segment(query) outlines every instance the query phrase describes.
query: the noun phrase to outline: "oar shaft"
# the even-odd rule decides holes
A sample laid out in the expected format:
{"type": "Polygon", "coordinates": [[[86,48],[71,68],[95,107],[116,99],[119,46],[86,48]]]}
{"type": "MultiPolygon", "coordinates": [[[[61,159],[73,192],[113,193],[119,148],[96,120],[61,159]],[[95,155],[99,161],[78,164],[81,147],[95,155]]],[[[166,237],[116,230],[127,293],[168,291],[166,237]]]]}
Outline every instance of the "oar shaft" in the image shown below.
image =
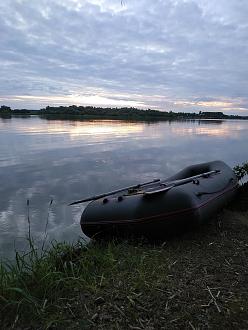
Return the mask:
{"type": "Polygon", "coordinates": [[[81,203],[95,200],[106,197],[112,195],[113,195],[120,192],[131,189],[137,189],[146,185],[158,182],[160,181],[160,179],[157,179],[150,181],[140,184],[130,186],[126,187],[116,190],[102,194],[93,196],[88,198],[73,202],[68,205],[72,206],[70,205],[75,205],[81,203]]]}
{"type": "Polygon", "coordinates": [[[167,184],[175,186],[184,184],[190,182],[195,179],[203,177],[207,177],[211,175],[212,174],[216,174],[220,172],[219,170],[212,170],[214,171],[205,172],[194,176],[188,177],[184,179],[181,179],[173,181],[161,182],[162,184],[167,185],[167,184]]]}
{"type": "Polygon", "coordinates": [[[159,188],[155,190],[148,190],[144,192],[144,195],[149,196],[160,193],[162,193],[166,192],[175,187],[178,186],[188,183],[194,180],[195,179],[206,176],[207,177],[212,174],[216,174],[220,172],[221,171],[215,170],[207,172],[197,175],[183,179],[173,181],[161,182],[161,184],[163,187],[164,188],[159,188]]]}

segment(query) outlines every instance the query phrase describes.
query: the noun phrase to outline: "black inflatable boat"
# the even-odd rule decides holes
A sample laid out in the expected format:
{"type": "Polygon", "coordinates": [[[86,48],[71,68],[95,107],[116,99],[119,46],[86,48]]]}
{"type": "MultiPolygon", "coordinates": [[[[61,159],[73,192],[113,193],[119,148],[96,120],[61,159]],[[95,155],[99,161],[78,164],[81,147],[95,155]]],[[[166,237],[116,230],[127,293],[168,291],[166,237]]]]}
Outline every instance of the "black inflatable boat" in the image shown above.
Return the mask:
{"type": "Polygon", "coordinates": [[[104,194],[84,200],[85,201],[93,199],[86,207],[81,217],[81,227],[84,233],[91,238],[95,238],[138,235],[150,237],[164,237],[171,232],[180,231],[185,228],[201,224],[211,217],[228,203],[234,196],[238,187],[238,181],[231,168],[221,161],[215,161],[211,162],[190,166],[179,172],[175,175],[164,180],[158,180],[104,194]]]}

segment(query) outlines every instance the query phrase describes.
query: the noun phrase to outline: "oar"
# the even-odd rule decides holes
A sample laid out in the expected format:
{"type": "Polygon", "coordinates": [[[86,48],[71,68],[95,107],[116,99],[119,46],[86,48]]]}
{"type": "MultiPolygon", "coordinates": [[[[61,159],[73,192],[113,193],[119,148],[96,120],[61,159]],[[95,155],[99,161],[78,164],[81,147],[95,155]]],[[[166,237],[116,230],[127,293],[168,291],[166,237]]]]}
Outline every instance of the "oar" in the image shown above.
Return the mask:
{"type": "Polygon", "coordinates": [[[171,181],[165,182],[161,182],[161,184],[179,185],[184,184],[190,182],[195,179],[203,177],[209,177],[210,175],[220,173],[220,170],[211,170],[213,171],[205,172],[204,172],[200,174],[193,176],[182,179],[171,181]]]}
{"type": "Polygon", "coordinates": [[[205,172],[198,175],[193,176],[178,180],[165,182],[161,182],[161,186],[165,186],[162,188],[161,188],[154,190],[151,189],[144,192],[144,195],[151,195],[160,193],[165,192],[177,186],[185,184],[191,182],[196,179],[198,178],[205,177],[209,177],[210,175],[220,173],[220,170],[212,170],[214,171],[205,172]]]}
{"type": "Polygon", "coordinates": [[[73,202],[69,204],[70,206],[73,205],[81,203],[95,200],[108,196],[121,192],[126,190],[133,189],[139,189],[139,188],[144,186],[147,185],[158,182],[161,180],[159,179],[155,179],[151,181],[149,181],[144,183],[131,186],[123,188],[109,192],[102,194],[93,196],[88,198],[73,202]]]}

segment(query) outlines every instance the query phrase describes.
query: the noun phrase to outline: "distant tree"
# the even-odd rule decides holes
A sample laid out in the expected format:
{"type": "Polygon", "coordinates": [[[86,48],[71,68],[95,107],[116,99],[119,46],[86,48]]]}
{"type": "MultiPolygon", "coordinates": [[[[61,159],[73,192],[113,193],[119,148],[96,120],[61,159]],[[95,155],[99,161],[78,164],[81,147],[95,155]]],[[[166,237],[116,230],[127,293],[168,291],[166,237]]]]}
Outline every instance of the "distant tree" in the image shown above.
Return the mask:
{"type": "Polygon", "coordinates": [[[6,114],[11,113],[11,108],[7,106],[3,105],[2,105],[0,109],[0,113],[2,114],[6,114]]]}

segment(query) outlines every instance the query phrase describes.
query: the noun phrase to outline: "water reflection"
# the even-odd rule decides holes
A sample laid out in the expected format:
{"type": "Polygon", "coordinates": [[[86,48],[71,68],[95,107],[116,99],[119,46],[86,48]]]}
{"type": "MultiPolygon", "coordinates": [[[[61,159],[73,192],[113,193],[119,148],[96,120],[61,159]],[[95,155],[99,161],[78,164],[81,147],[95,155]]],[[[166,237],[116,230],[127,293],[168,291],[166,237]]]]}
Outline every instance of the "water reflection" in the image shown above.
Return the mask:
{"type": "Polygon", "coordinates": [[[63,121],[63,125],[61,125],[62,121],[60,120],[52,120],[50,121],[45,121],[42,126],[39,121],[31,127],[26,125],[27,124],[15,128],[18,129],[16,130],[23,132],[36,135],[41,134],[53,134],[51,135],[67,134],[71,137],[83,136],[87,136],[92,135],[92,136],[105,135],[126,136],[129,134],[135,133],[142,132],[144,128],[144,125],[130,122],[123,125],[123,122],[119,121],[107,120],[98,121],[94,120],[90,121],[63,121]]]}
{"type": "Polygon", "coordinates": [[[248,122],[242,121],[209,121],[163,122],[151,124],[115,121],[74,121],[46,120],[34,117],[25,119],[17,118],[0,120],[0,167],[1,183],[0,220],[1,236],[0,247],[2,256],[13,256],[14,246],[18,249],[25,249],[25,242],[24,238],[28,232],[27,214],[29,210],[32,232],[36,240],[42,242],[47,219],[49,217],[48,230],[48,239],[72,241],[82,235],[79,224],[80,215],[85,205],[71,207],[67,206],[69,202],[94,194],[141,182],[160,177],[167,177],[189,164],[217,159],[222,159],[232,166],[247,159],[248,122]],[[49,204],[52,198],[54,201],[49,211],[49,204]],[[28,211],[27,207],[27,199],[31,200],[28,211]]]}
{"type": "Polygon", "coordinates": [[[203,121],[197,121],[198,125],[192,125],[192,127],[173,127],[172,132],[176,134],[177,135],[185,136],[194,135],[203,135],[211,137],[222,138],[233,137],[239,137],[240,133],[240,131],[244,130],[244,126],[242,121],[238,122],[233,120],[230,124],[230,121],[223,121],[209,120],[205,120],[203,121]]]}

